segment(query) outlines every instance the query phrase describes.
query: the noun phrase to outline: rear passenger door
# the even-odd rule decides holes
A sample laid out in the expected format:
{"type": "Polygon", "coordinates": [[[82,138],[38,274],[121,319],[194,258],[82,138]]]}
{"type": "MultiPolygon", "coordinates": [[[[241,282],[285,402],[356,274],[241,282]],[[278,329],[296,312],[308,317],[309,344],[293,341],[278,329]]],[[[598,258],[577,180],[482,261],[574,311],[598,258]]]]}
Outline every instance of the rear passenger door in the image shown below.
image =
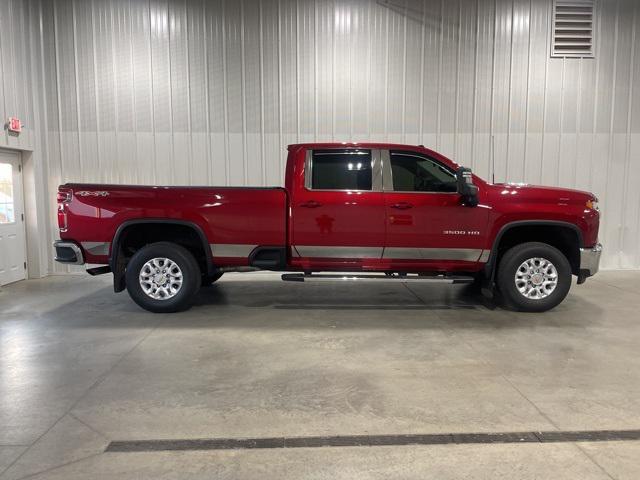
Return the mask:
{"type": "Polygon", "coordinates": [[[304,169],[305,185],[296,194],[292,208],[292,251],[294,263],[321,266],[342,266],[356,268],[379,262],[382,255],[385,238],[385,211],[382,184],[379,150],[355,148],[307,150],[304,169]]]}

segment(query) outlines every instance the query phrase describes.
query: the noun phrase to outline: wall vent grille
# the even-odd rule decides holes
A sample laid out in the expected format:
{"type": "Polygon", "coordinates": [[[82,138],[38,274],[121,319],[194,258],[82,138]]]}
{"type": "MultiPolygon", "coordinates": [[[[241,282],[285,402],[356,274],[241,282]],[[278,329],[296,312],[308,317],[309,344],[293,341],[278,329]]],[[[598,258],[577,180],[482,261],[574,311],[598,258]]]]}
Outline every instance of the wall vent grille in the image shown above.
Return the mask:
{"type": "Polygon", "coordinates": [[[594,19],[594,0],[555,0],[553,6],[552,46],[551,57],[594,57],[593,37],[594,19]]]}

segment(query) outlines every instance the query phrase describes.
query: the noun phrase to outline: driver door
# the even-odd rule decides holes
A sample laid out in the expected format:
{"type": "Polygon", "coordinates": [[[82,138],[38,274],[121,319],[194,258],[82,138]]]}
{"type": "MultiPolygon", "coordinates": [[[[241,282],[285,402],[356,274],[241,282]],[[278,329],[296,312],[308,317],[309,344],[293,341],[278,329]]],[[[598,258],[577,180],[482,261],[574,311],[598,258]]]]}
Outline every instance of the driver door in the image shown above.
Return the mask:
{"type": "Polygon", "coordinates": [[[382,152],[383,164],[383,185],[385,201],[386,229],[385,249],[382,258],[388,260],[394,268],[402,268],[403,264],[418,264],[426,269],[436,269],[456,263],[463,267],[480,259],[486,233],[488,209],[482,206],[472,207],[462,205],[461,198],[457,192],[455,171],[423,153],[411,151],[390,150],[382,152]]]}

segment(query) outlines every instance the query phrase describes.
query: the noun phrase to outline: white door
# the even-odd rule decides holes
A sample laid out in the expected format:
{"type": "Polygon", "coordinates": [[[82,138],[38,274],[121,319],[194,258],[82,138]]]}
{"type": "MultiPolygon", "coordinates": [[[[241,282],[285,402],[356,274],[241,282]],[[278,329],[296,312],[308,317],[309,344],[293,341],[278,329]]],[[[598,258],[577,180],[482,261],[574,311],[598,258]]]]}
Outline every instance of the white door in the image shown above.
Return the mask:
{"type": "Polygon", "coordinates": [[[0,285],[4,285],[21,280],[26,278],[26,238],[24,224],[23,191],[22,172],[20,154],[0,150],[0,285]]]}

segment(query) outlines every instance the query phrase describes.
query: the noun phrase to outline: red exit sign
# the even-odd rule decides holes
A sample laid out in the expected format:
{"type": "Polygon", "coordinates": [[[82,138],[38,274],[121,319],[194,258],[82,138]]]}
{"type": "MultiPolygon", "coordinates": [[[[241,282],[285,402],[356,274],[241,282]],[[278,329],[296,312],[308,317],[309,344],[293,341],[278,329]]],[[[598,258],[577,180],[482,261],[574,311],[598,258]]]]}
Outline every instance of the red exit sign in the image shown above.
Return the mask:
{"type": "Polygon", "coordinates": [[[8,131],[14,133],[21,133],[22,129],[22,125],[20,120],[18,118],[14,117],[9,117],[8,122],[8,131]]]}

